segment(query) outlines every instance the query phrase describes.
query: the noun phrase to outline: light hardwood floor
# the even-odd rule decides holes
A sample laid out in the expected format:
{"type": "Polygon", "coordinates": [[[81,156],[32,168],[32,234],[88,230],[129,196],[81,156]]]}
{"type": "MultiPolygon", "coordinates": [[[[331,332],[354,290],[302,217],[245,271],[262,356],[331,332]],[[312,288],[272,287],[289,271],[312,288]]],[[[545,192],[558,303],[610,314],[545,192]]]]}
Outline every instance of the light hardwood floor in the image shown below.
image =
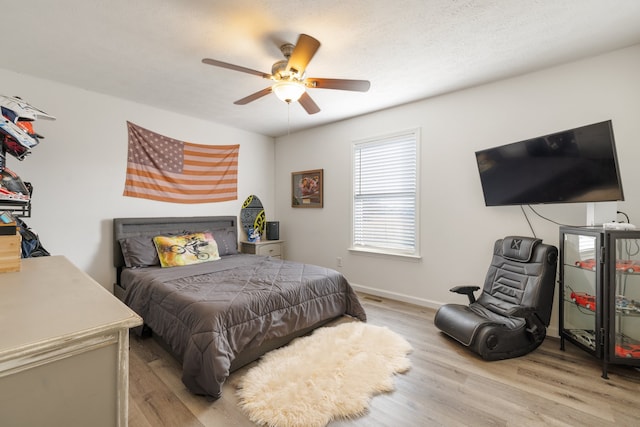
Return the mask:
{"type": "MultiPolygon", "coordinates": [[[[568,343],[564,352],[559,349],[559,339],[548,338],[539,349],[523,357],[504,361],[486,362],[466,351],[463,347],[444,336],[433,325],[434,310],[371,296],[360,295],[371,324],[386,326],[405,337],[415,347],[411,356],[412,370],[395,378],[396,392],[373,397],[369,414],[356,419],[331,422],[330,427],[369,426],[633,426],[640,425],[640,371],[630,367],[610,366],[609,380],[601,379],[601,363],[568,343]]],[[[129,427],[163,426],[188,427],[202,426],[229,427],[254,426],[238,408],[233,383],[242,372],[232,375],[223,389],[223,397],[214,402],[189,393],[180,381],[180,365],[152,339],[140,339],[132,335],[130,358],[130,392],[129,427]]]]}

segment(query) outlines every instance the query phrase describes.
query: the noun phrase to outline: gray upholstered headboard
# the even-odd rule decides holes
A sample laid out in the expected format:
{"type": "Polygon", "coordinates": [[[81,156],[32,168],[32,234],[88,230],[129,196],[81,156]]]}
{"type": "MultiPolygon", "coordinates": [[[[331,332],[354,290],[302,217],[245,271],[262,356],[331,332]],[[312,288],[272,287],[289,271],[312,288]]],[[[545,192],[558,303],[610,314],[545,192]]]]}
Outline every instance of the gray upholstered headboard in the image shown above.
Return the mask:
{"type": "Polygon", "coordinates": [[[224,229],[232,231],[237,234],[237,217],[233,216],[203,216],[201,217],[160,217],[138,218],[114,218],[113,223],[114,238],[113,245],[113,262],[115,267],[119,269],[125,266],[119,239],[127,237],[142,236],[148,236],[153,237],[162,234],[168,233],[195,232],[199,231],[224,229]]]}

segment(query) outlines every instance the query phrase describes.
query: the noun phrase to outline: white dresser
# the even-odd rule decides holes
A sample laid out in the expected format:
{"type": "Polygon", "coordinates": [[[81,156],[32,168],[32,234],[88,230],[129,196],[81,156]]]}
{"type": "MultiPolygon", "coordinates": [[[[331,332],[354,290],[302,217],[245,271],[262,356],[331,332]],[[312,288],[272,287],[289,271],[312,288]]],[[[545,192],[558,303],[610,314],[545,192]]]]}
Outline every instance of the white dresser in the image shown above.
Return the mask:
{"type": "Polygon", "coordinates": [[[5,427],[14,426],[106,426],[127,427],[128,403],[129,328],[142,324],[142,319],[105,289],[62,256],[22,259],[20,272],[0,273],[0,424],[5,427]]]}

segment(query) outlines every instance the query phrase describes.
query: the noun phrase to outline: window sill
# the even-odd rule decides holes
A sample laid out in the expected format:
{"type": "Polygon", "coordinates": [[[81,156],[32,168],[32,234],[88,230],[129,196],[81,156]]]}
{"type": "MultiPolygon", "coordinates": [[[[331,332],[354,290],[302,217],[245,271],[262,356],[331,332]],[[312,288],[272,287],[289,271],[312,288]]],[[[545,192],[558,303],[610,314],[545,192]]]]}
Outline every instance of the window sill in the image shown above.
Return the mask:
{"type": "Polygon", "coordinates": [[[349,252],[360,255],[381,257],[398,258],[407,261],[412,261],[416,262],[421,261],[422,257],[419,255],[387,251],[380,249],[372,249],[355,247],[351,247],[347,249],[349,252]]]}

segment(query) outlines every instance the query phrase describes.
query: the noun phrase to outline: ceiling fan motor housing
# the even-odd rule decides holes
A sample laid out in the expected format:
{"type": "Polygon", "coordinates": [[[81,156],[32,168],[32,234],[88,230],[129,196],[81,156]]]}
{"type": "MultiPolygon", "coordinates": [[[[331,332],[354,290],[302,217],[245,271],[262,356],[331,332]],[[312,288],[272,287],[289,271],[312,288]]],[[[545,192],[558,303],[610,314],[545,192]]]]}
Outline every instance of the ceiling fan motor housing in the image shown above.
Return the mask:
{"type": "Polygon", "coordinates": [[[285,70],[288,62],[287,60],[280,60],[273,64],[271,73],[275,80],[286,80],[291,77],[291,73],[285,70]]]}

